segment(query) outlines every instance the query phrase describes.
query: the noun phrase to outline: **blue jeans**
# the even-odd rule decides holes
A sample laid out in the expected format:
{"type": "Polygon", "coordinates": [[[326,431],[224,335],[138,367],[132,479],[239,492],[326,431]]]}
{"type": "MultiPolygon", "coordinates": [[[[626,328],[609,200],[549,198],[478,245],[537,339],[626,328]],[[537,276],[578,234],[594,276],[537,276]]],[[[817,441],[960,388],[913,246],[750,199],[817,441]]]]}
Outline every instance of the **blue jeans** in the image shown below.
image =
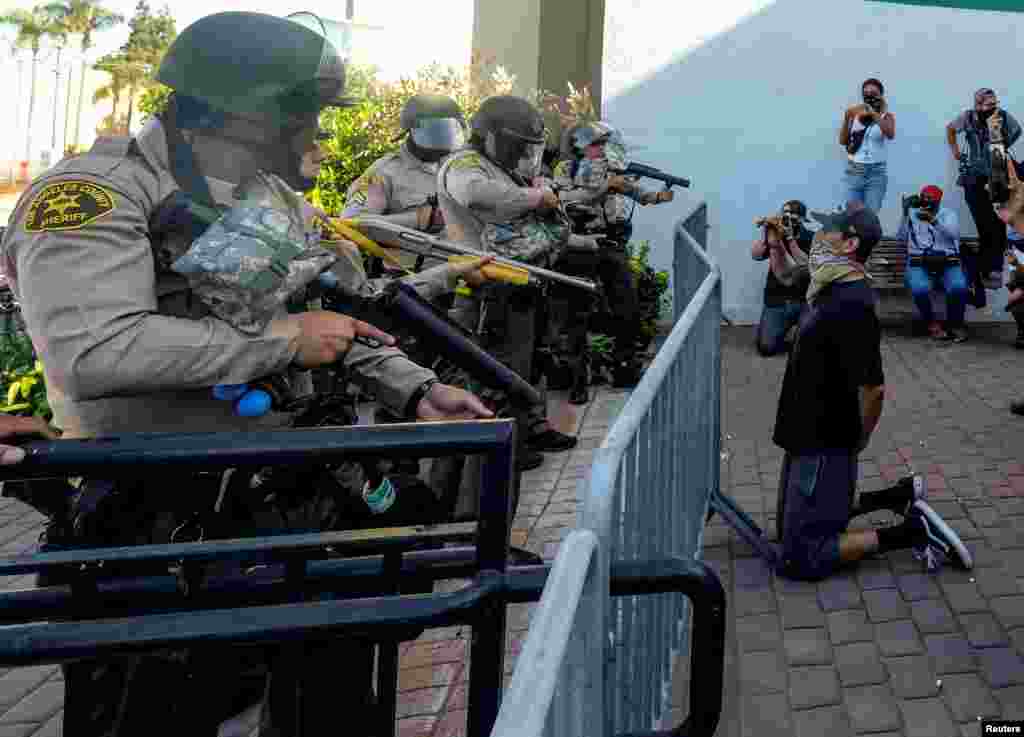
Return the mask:
{"type": "Polygon", "coordinates": [[[794,302],[787,302],[781,305],[764,307],[757,332],[757,350],[763,356],[770,356],[785,352],[786,348],[785,336],[790,327],[797,324],[805,304],[794,302]]]}
{"type": "Polygon", "coordinates": [[[849,523],[858,478],[858,457],[856,452],[848,450],[833,450],[803,455],[785,454],[780,479],[784,508],[776,513],[784,518],[780,573],[788,578],[811,581],[821,580],[836,572],[840,566],[839,542],[849,523]]]}
{"type": "MultiPolygon", "coordinates": [[[[959,264],[948,265],[941,275],[943,289],[946,295],[946,314],[949,325],[958,326],[963,324],[968,290],[968,283],[965,273],[959,264]]],[[[924,266],[910,266],[908,261],[905,280],[923,319],[930,324],[934,319],[930,295],[931,289],[936,288],[936,281],[940,276],[933,276],[924,266]]]]}
{"type": "Polygon", "coordinates": [[[846,198],[847,202],[858,202],[877,213],[881,208],[887,189],[888,178],[886,162],[871,164],[863,164],[852,162],[848,162],[843,181],[847,191],[846,198]]]}

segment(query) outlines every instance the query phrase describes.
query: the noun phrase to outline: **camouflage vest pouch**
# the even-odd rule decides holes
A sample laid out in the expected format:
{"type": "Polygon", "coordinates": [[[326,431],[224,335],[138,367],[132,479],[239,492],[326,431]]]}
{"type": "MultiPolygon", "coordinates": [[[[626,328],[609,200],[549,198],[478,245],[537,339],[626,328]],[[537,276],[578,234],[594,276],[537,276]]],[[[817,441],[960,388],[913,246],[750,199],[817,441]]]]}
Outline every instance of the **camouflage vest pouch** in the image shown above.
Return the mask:
{"type": "Polygon", "coordinates": [[[497,254],[504,257],[528,263],[535,263],[550,256],[553,260],[560,249],[568,241],[569,229],[564,223],[542,219],[531,213],[516,220],[504,223],[485,223],[481,235],[481,240],[485,251],[497,254]]]}
{"type": "Polygon", "coordinates": [[[170,268],[187,278],[194,293],[219,317],[245,333],[259,334],[296,294],[303,290],[338,259],[336,255],[309,243],[297,196],[273,177],[259,176],[249,185],[240,203],[219,217],[170,268]]]}

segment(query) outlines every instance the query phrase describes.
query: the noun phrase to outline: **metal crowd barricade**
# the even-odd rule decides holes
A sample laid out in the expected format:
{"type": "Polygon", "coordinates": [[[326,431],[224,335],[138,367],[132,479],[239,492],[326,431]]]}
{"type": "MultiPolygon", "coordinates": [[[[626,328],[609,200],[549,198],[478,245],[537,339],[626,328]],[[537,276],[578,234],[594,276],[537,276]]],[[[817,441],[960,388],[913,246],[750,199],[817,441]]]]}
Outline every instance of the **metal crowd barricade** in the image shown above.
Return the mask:
{"type": "Polygon", "coordinates": [[[598,450],[588,478],[583,483],[578,528],[563,544],[529,632],[492,737],[609,737],[626,733],[650,734],[667,714],[675,655],[690,656],[691,671],[700,676],[690,679],[690,715],[671,735],[713,735],[721,713],[724,672],[725,594],[717,575],[698,559],[710,495],[718,488],[720,468],[720,370],[721,275],[706,249],[706,209],[703,204],[674,229],[675,326],[598,450]],[[685,598],[668,594],[616,597],[616,580],[628,566],[652,570],[670,560],[685,569],[685,598]],[[692,653],[688,639],[692,611],[692,653]],[[532,702],[537,713],[523,713],[532,702]]]}
{"type": "Polygon", "coordinates": [[[130,435],[86,441],[62,440],[27,444],[24,463],[0,469],[0,481],[75,477],[112,479],[167,469],[197,471],[364,459],[378,456],[431,457],[458,454],[485,455],[478,520],[470,523],[98,549],[82,549],[0,558],[0,576],[59,571],[68,584],[0,592],[0,664],[7,666],[64,663],[87,657],[114,657],[177,647],[200,647],[216,644],[287,644],[309,637],[360,635],[381,642],[377,679],[381,708],[373,715],[353,715],[375,725],[375,734],[393,734],[396,708],[398,643],[414,628],[470,624],[473,629],[468,714],[471,735],[483,737],[494,723],[501,697],[507,601],[515,597],[528,602],[539,597],[547,567],[527,567],[525,577],[508,575],[515,428],[513,419],[484,421],[224,433],[130,435]],[[401,596],[405,576],[425,574],[433,578],[472,577],[471,585],[455,593],[401,596]],[[225,560],[273,566],[270,574],[254,578],[208,576],[204,564],[225,560]],[[373,598],[356,598],[346,591],[359,582],[373,585],[373,598]],[[439,543],[461,543],[464,547],[435,549],[439,543]]]}

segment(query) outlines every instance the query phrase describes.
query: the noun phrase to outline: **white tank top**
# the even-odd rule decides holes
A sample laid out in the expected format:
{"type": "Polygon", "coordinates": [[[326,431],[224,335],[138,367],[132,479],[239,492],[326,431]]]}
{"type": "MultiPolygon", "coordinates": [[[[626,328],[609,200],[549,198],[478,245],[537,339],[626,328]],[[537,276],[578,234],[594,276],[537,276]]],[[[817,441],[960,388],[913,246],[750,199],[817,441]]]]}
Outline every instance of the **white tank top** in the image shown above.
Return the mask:
{"type": "MultiPolygon", "coordinates": [[[[886,145],[887,140],[877,123],[870,126],[860,147],[856,154],[847,157],[855,163],[868,164],[885,163],[887,155],[886,145]]],[[[850,134],[864,130],[865,126],[855,117],[850,126],[850,134]]]]}

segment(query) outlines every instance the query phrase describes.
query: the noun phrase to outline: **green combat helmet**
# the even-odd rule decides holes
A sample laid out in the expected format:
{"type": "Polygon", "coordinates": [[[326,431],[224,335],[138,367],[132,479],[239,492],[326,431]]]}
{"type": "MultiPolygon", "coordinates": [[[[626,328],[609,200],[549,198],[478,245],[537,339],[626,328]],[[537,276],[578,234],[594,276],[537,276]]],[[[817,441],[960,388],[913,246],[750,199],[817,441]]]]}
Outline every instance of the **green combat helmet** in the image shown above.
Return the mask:
{"type": "Polygon", "coordinates": [[[322,34],[314,31],[298,18],[294,20],[250,12],[223,12],[200,18],[177,37],[164,57],[155,79],[178,93],[201,101],[218,111],[243,117],[268,118],[282,127],[315,116],[325,107],[351,104],[342,94],[345,87],[345,68],[341,52],[329,41],[326,23],[322,34]]]}
{"type": "Polygon", "coordinates": [[[235,155],[227,148],[209,153],[203,161],[189,161],[192,148],[179,133],[184,130],[198,130],[216,139],[243,145],[250,160],[246,169],[275,173],[297,190],[305,191],[315,186],[315,181],[302,176],[299,159],[317,137],[319,113],[326,107],[353,104],[343,96],[346,80],[344,59],[331,39],[337,40],[336,24],[305,12],[285,18],[250,12],[223,12],[200,18],[178,36],[163,59],[155,78],[175,91],[162,119],[167,130],[174,176],[185,191],[197,200],[208,200],[198,170],[213,176],[221,162],[235,155]]]}
{"type": "Polygon", "coordinates": [[[595,144],[604,144],[604,157],[612,168],[617,171],[625,169],[627,161],[626,147],[621,133],[608,123],[601,121],[595,121],[576,124],[567,130],[563,140],[563,157],[569,161],[583,159],[586,147],[595,144]]]}
{"type": "Polygon", "coordinates": [[[544,121],[539,111],[525,99],[513,96],[502,95],[489,98],[484,101],[470,122],[475,147],[507,172],[516,176],[527,182],[539,174],[546,142],[544,121]]]}

